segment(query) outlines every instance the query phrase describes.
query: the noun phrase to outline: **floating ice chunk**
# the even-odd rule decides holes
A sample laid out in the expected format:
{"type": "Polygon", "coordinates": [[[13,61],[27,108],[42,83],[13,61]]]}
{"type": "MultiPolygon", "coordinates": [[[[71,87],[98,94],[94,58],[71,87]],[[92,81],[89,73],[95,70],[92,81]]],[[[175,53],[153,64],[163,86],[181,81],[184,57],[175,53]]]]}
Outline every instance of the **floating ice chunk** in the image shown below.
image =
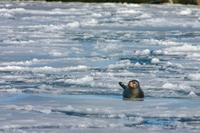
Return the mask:
{"type": "Polygon", "coordinates": [[[75,110],[73,106],[71,105],[67,105],[69,106],[65,107],[66,110],[71,110],[69,111],[75,110]]]}
{"type": "Polygon", "coordinates": [[[189,86],[185,84],[175,84],[174,82],[174,84],[167,82],[169,83],[165,83],[162,87],[166,89],[173,90],[182,90],[187,91],[192,89],[194,89],[189,86]]]}
{"type": "Polygon", "coordinates": [[[158,55],[167,55],[168,53],[169,52],[165,50],[161,50],[160,49],[152,51],[153,54],[158,55]]]}
{"type": "Polygon", "coordinates": [[[119,14],[127,14],[125,15],[130,14],[128,15],[133,14],[140,14],[141,12],[137,10],[129,9],[122,9],[124,10],[121,9],[116,12],[119,14]]]}
{"type": "MultiPolygon", "coordinates": [[[[162,24],[167,21],[166,20],[165,18],[150,18],[152,19],[147,19],[146,22],[148,25],[152,25],[163,26],[162,24]]],[[[141,21],[140,23],[142,24],[141,21]]]]}
{"type": "Polygon", "coordinates": [[[19,5],[21,6],[25,6],[29,4],[25,2],[24,2],[20,2],[19,5]]]}
{"type": "Polygon", "coordinates": [[[43,84],[37,87],[41,89],[47,89],[45,88],[52,89],[52,86],[43,84]]]}
{"type": "Polygon", "coordinates": [[[94,80],[94,78],[90,76],[85,76],[85,77],[73,79],[66,79],[65,81],[66,83],[77,84],[83,84],[88,83],[94,80]]]}
{"type": "Polygon", "coordinates": [[[1,8],[0,11],[0,13],[3,13],[8,12],[9,9],[3,8],[1,8]]]}
{"type": "Polygon", "coordinates": [[[91,108],[86,108],[86,111],[89,112],[93,112],[93,109],[91,108]]]}
{"type": "Polygon", "coordinates": [[[26,12],[26,9],[22,8],[13,8],[9,9],[5,8],[1,8],[0,11],[0,13],[12,13],[13,14],[18,13],[22,13],[26,12]]]}
{"type": "Polygon", "coordinates": [[[31,112],[38,112],[42,113],[49,114],[51,113],[51,109],[50,109],[46,107],[40,107],[39,105],[39,107],[31,105],[25,105],[21,106],[13,105],[8,105],[1,107],[3,108],[15,110],[21,110],[31,112]]]}
{"type": "Polygon", "coordinates": [[[11,12],[9,13],[14,12],[24,12],[26,10],[23,8],[11,8],[13,9],[2,8],[1,10],[0,8],[0,12],[11,12]]]}
{"type": "Polygon", "coordinates": [[[49,109],[40,109],[39,112],[46,114],[50,114],[52,111],[49,109]]]}
{"type": "Polygon", "coordinates": [[[10,18],[14,18],[14,16],[10,13],[1,13],[0,11],[0,17],[10,18]]]}
{"type": "Polygon", "coordinates": [[[52,11],[62,11],[62,9],[60,8],[56,8],[52,9],[52,11]]]}
{"type": "Polygon", "coordinates": [[[27,66],[40,62],[38,59],[34,58],[35,59],[23,61],[13,62],[4,62],[0,64],[6,66],[17,65],[26,65],[27,66]]]}
{"type": "Polygon", "coordinates": [[[80,23],[77,21],[73,21],[75,22],[68,23],[66,26],[66,27],[71,28],[79,28],[80,27],[80,23]]]}
{"type": "Polygon", "coordinates": [[[167,66],[172,66],[174,64],[168,61],[167,64],[167,66]]]}
{"type": "Polygon", "coordinates": [[[136,117],[135,119],[135,123],[140,123],[144,122],[144,119],[141,117],[136,117]]]}
{"type": "Polygon", "coordinates": [[[142,14],[138,17],[137,18],[145,19],[153,17],[149,14],[145,13],[144,13],[142,14]]]}
{"type": "Polygon", "coordinates": [[[155,54],[162,54],[164,52],[161,50],[156,50],[152,52],[155,54]]]}
{"type": "Polygon", "coordinates": [[[16,9],[11,9],[11,11],[15,12],[22,13],[26,12],[26,9],[22,8],[14,8],[16,9]]]}
{"type": "Polygon", "coordinates": [[[141,65],[138,61],[137,63],[136,61],[135,66],[141,66],[141,65]]]}
{"type": "Polygon", "coordinates": [[[17,72],[24,71],[29,71],[34,72],[38,73],[37,72],[47,73],[62,72],[69,71],[73,71],[77,70],[76,71],[80,70],[80,71],[89,69],[87,68],[89,67],[82,65],[80,65],[78,66],[64,67],[60,68],[56,68],[47,66],[41,67],[26,67],[16,66],[12,66],[0,67],[0,71],[12,71],[16,72],[17,70],[17,72]]]}
{"type": "Polygon", "coordinates": [[[10,124],[8,125],[3,125],[1,129],[16,129],[22,126],[19,125],[17,124],[11,124],[13,125],[10,124]]]}
{"type": "Polygon", "coordinates": [[[195,58],[200,59],[200,53],[191,53],[186,56],[190,58],[195,58]]]}
{"type": "Polygon", "coordinates": [[[196,45],[186,44],[185,45],[174,47],[170,47],[165,49],[169,55],[170,54],[185,55],[186,55],[187,58],[190,58],[199,60],[200,54],[199,55],[200,50],[200,46],[196,45]]]}
{"type": "Polygon", "coordinates": [[[12,7],[14,5],[10,4],[5,4],[5,7],[12,7]]]}
{"type": "Polygon", "coordinates": [[[34,41],[32,40],[22,40],[18,39],[20,40],[3,40],[4,43],[15,44],[27,44],[34,43],[34,41]]]}
{"type": "Polygon", "coordinates": [[[174,67],[183,68],[183,65],[177,63],[173,63],[169,61],[166,63],[166,66],[170,67],[168,66],[174,67]]]}
{"type": "Polygon", "coordinates": [[[26,105],[25,107],[24,105],[24,110],[28,111],[32,111],[33,110],[33,106],[31,105],[26,105]]]}
{"type": "Polygon", "coordinates": [[[191,90],[188,96],[193,97],[197,97],[196,93],[192,91],[191,90]]]}
{"type": "Polygon", "coordinates": [[[54,50],[52,51],[51,52],[50,50],[49,55],[51,55],[55,57],[60,57],[68,55],[66,53],[62,53],[58,51],[54,50]]]}
{"type": "Polygon", "coordinates": [[[170,46],[183,45],[181,43],[167,40],[168,41],[161,41],[160,44],[168,46],[170,45],[170,46]]]}
{"type": "Polygon", "coordinates": [[[150,50],[148,49],[146,49],[142,51],[145,55],[150,54],[150,50]]]}
{"type": "MultiPolygon", "coordinates": [[[[118,91],[119,89],[117,84],[107,82],[103,81],[105,82],[91,82],[88,84],[92,87],[99,88],[97,87],[104,88],[112,88],[112,92],[118,91]]],[[[113,78],[117,83],[118,79],[117,81],[115,77],[115,79],[113,78]]],[[[105,90],[101,90],[101,92],[105,92],[105,90]]]]}
{"type": "Polygon", "coordinates": [[[56,25],[50,24],[52,25],[47,25],[45,28],[49,31],[61,30],[66,27],[62,24],[58,25],[56,25]]]}
{"type": "Polygon", "coordinates": [[[102,5],[106,7],[117,7],[115,3],[103,3],[102,5]]]}
{"type": "Polygon", "coordinates": [[[151,61],[152,64],[156,64],[160,62],[161,61],[157,58],[152,58],[151,61]]]}
{"type": "Polygon", "coordinates": [[[14,88],[10,88],[8,89],[0,89],[0,92],[15,93],[23,92],[19,89],[14,88]]]}
{"type": "Polygon", "coordinates": [[[128,67],[133,65],[130,60],[123,60],[119,62],[118,62],[115,64],[111,64],[107,67],[110,69],[117,68],[123,68],[128,67]]]}
{"type": "Polygon", "coordinates": [[[0,82],[0,84],[2,84],[6,83],[6,81],[1,79],[0,82]]]}
{"type": "Polygon", "coordinates": [[[92,13],[92,16],[95,17],[102,17],[102,14],[100,13],[92,13]]]}
{"type": "Polygon", "coordinates": [[[101,14],[105,17],[108,17],[112,16],[112,13],[110,12],[104,12],[101,14]]]}
{"type": "Polygon", "coordinates": [[[132,3],[134,4],[127,3],[123,3],[123,6],[128,7],[134,8],[141,7],[139,4],[132,3]]]}
{"type": "Polygon", "coordinates": [[[177,84],[167,83],[165,83],[162,87],[166,89],[175,89],[179,86],[177,84]]]}
{"type": "Polygon", "coordinates": [[[50,53],[53,55],[51,56],[60,57],[62,56],[62,53],[58,52],[57,52],[50,53]]]}
{"type": "Polygon", "coordinates": [[[151,39],[147,39],[143,41],[145,42],[143,43],[150,44],[156,45],[154,44],[158,45],[171,46],[183,45],[181,43],[169,40],[163,40],[151,39]]]}
{"type": "Polygon", "coordinates": [[[71,50],[72,51],[77,54],[79,54],[85,51],[81,48],[77,47],[72,47],[71,50]]]}
{"type": "Polygon", "coordinates": [[[192,14],[192,10],[188,8],[179,12],[179,15],[185,15],[183,16],[190,15],[192,14]]]}
{"type": "Polygon", "coordinates": [[[148,49],[145,49],[141,51],[139,50],[135,51],[135,54],[138,55],[148,55],[152,52],[148,49]]]}
{"type": "Polygon", "coordinates": [[[190,80],[195,80],[200,81],[200,73],[195,73],[197,74],[189,74],[188,77],[190,80]]]}
{"type": "Polygon", "coordinates": [[[167,48],[168,51],[175,52],[188,52],[195,51],[193,52],[197,51],[200,51],[200,46],[196,46],[187,44],[185,44],[181,46],[167,48]]]}
{"type": "Polygon", "coordinates": [[[105,42],[102,42],[97,40],[97,44],[95,45],[95,49],[107,52],[111,52],[120,51],[122,46],[119,44],[117,44],[117,42],[109,40],[111,41],[109,43],[105,42]]]}
{"type": "Polygon", "coordinates": [[[95,19],[89,19],[91,20],[86,20],[82,22],[81,21],[81,25],[86,26],[94,26],[98,24],[98,21],[95,19]]]}

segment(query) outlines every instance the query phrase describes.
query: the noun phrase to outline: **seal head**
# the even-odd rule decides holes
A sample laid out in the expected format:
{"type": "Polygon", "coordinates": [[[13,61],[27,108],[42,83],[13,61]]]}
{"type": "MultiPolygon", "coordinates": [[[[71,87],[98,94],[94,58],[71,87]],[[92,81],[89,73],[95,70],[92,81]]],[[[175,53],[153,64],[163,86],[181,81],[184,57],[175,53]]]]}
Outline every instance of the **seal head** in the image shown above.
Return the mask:
{"type": "Polygon", "coordinates": [[[144,93],[140,87],[139,81],[135,80],[131,80],[130,82],[129,80],[128,86],[124,85],[122,82],[119,82],[119,85],[124,89],[123,94],[123,98],[125,99],[140,98],[144,98],[144,93]]]}
{"type": "Polygon", "coordinates": [[[144,94],[141,88],[140,87],[139,81],[135,80],[131,80],[130,82],[129,80],[128,87],[131,91],[131,95],[133,95],[130,97],[137,98],[144,98],[144,94]]]}
{"type": "Polygon", "coordinates": [[[139,88],[140,88],[139,82],[136,80],[132,80],[130,81],[129,81],[128,85],[129,89],[133,90],[139,88]]]}

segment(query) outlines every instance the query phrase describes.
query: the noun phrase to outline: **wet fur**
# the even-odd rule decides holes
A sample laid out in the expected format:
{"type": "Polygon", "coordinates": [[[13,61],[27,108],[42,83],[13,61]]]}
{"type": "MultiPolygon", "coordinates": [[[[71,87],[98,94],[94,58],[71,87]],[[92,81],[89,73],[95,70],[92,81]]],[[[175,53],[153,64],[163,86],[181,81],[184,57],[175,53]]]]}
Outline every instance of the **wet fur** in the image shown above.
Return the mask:
{"type": "Polygon", "coordinates": [[[139,82],[136,80],[131,80],[138,83],[138,87],[135,89],[131,89],[127,86],[125,85],[121,82],[119,82],[119,85],[124,89],[123,92],[123,98],[126,99],[140,98],[144,98],[144,93],[140,87],[139,82]]]}

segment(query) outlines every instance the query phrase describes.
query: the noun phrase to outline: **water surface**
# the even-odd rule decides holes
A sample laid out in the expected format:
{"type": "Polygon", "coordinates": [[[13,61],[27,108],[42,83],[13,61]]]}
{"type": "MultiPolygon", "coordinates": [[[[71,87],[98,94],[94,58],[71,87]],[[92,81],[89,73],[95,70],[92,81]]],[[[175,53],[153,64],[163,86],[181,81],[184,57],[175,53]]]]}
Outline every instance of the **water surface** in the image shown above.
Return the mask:
{"type": "Polygon", "coordinates": [[[69,130],[72,132],[80,132],[84,130],[86,132],[115,132],[120,130],[124,132],[136,131],[141,132],[187,132],[197,132],[200,127],[199,97],[200,93],[200,69],[199,71],[200,63],[200,10],[198,6],[167,5],[151,5],[117,4],[57,3],[35,2],[0,2],[0,103],[0,131],[11,132],[29,132],[34,131],[43,132],[62,132],[69,130]],[[146,97],[144,101],[123,101],[121,97],[122,91],[118,84],[119,80],[125,83],[132,79],[138,79],[145,93],[146,97]]]}

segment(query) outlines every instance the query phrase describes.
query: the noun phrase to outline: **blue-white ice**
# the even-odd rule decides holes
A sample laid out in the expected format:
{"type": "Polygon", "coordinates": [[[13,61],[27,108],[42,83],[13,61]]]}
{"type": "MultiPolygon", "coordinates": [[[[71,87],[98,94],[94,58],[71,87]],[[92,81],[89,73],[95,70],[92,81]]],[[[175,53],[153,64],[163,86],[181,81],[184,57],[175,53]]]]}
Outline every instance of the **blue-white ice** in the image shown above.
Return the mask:
{"type": "Polygon", "coordinates": [[[198,132],[200,128],[200,83],[200,8],[196,6],[163,5],[110,4],[57,3],[35,2],[0,2],[0,9],[0,125],[0,131],[5,132],[64,132],[68,131],[73,132],[144,132],[148,131],[153,133],[160,132],[198,132]],[[117,83],[120,81],[127,83],[130,79],[138,79],[145,93],[146,97],[144,101],[123,101],[121,97],[122,90],[117,83]]]}

